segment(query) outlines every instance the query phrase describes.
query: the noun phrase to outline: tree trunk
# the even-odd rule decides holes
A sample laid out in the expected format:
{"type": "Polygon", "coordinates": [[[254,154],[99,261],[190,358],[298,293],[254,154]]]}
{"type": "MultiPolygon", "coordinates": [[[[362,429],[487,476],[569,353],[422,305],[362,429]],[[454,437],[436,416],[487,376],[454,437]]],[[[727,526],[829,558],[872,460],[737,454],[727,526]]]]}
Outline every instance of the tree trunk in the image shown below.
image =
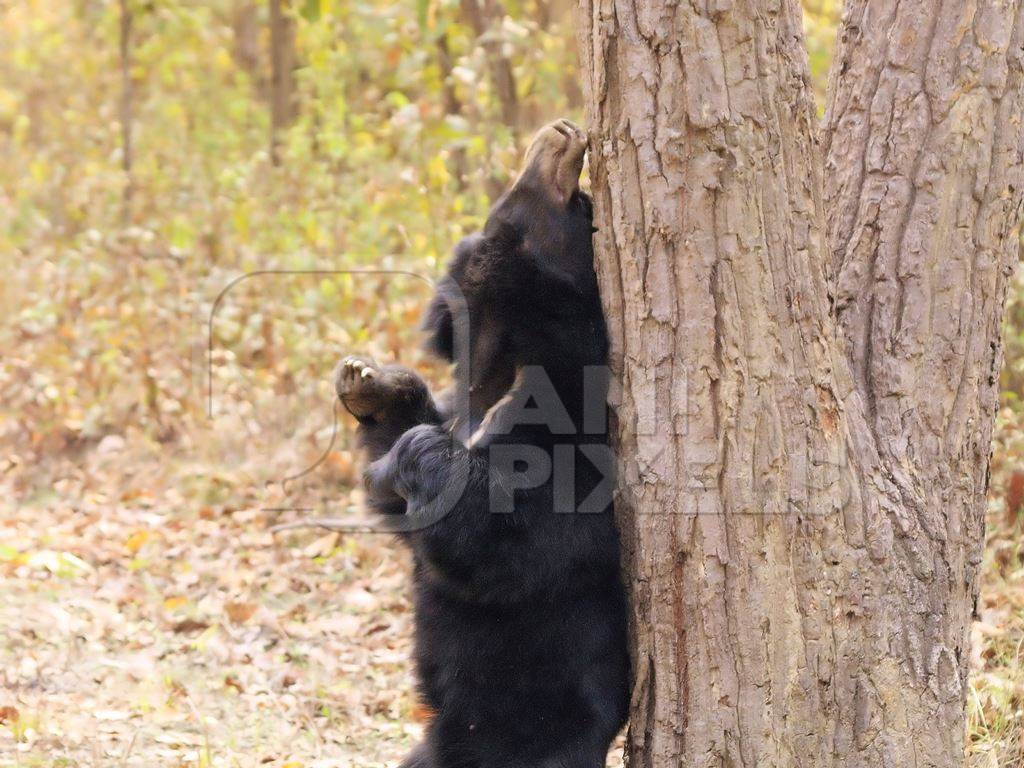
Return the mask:
{"type": "Polygon", "coordinates": [[[516,136],[519,126],[519,102],[515,75],[510,61],[504,53],[500,27],[505,15],[504,9],[498,0],[460,0],[460,6],[463,18],[472,30],[477,41],[485,50],[490,73],[491,84],[500,107],[502,121],[516,136]]]}
{"type": "Polygon", "coordinates": [[[254,0],[241,0],[233,5],[230,20],[233,36],[231,54],[236,64],[248,74],[251,79],[256,93],[262,98],[268,98],[267,87],[269,83],[260,44],[260,38],[262,30],[259,13],[254,0]]]}
{"type": "Polygon", "coordinates": [[[631,766],[954,766],[962,763],[969,634],[982,548],[987,471],[1000,361],[1000,320],[1008,275],[1016,261],[1022,184],[1022,0],[981,0],[969,3],[849,0],[833,73],[825,136],[820,140],[809,87],[799,5],[793,0],[712,0],[696,4],[649,0],[582,0],[578,29],[592,135],[590,163],[595,199],[597,268],[613,340],[613,365],[619,381],[620,516],[632,593],[635,685],[627,757],[631,766]]]}
{"type": "MultiPolygon", "coordinates": [[[[442,101],[444,106],[445,114],[449,116],[461,116],[463,107],[457,93],[453,76],[453,63],[448,43],[448,32],[447,28],[439,32],[436,41],[437,64],[442,85],[442,101]]],[[[465,147],[457,146],[451,152],[450,162],[456,182],[457,189],[461,192],[465,191],[467,185],[468,161],[465,147]]]]}
{"type": "Polygon", "coordinates": [[[280,132],[292,122],[297,114],[296,105],[295,60],[295,32],[293,19],[288,16],[283,7],[288,0],[269,0],[270,55],[271,61],[271,109],[270,152],[272,163],[277,166],[280,162],[279,150],[280,132]]]}
{"type": "Polygon", "coordinates": [[[134,96],[131,49],[132,45],[133,14],[129,0],[119,0],[119,57],[121,81],[120,116],[121,142],[121,164],[124,177],[124,184],[122,196],[122,220],[126,225],[131,221],[134,190],[133,165],[133,106],[134,96]]]}

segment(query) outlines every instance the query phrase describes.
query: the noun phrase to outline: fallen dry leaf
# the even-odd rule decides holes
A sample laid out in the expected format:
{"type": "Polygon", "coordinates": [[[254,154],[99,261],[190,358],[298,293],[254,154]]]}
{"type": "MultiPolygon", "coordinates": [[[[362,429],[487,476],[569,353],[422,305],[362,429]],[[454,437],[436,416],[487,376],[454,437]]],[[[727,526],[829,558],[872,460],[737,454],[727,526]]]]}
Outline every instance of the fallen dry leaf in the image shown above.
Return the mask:
{"type": "Polygon", "coordinates": [[[226,614],[231,622],[235,624],[243,624],[251,618],[259,607],[257,603],[247,603],[227,602],[224,607],[226,614]]]}
{"type": "Polygon", "coordinates": [[[131,534],[125,542],[125,547],[129,553],[134,554],[138,552],[145,544],[150,539],[152,534],[150,530],[146,529],[142,529],[131,534]]]}
{"type": "Polygon", "coordinates": [[[411,718],[417,722],[424,723],[429,722],[434,716],[436,712],[422,702],[417,701],[413,707],[410,714],[411,718]]]}
{"type": "Polygon", "coordinates": [[[226,675],[224,679],[224,686],[235,689],[239,694],[244,693],[244,687],[238,678],[233,675],[226,675]]]}
{"type": "Polygon", "coordinates": [[[188,633],[207,629],[211,625],[207,622],[192,618],[187,618],[172,625],[173,631],[177,633],[188,633]]]}
{"type": "Polygon", "coordinates": [[[302,550],[307,557],[321,557],[329,555],[336,547],[340,534],[337,532],[331,532],[316,539],[302,550]]]}
{"type": "Polygon", "coordinates": [[[164,600],[163,606],[166,611],[172,612],[188,604],[188,599],[181,596],[170,596],[164,600]]]}

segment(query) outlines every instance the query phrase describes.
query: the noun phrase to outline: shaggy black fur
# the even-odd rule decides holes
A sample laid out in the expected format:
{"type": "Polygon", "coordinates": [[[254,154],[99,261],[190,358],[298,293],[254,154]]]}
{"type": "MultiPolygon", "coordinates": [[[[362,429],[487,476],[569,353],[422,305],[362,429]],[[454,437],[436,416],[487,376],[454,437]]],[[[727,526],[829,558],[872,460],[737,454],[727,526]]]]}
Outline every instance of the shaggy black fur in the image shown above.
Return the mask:
{"type": "Polygon", "coordinates": [[[456,375],[467,395],[466,411],[436,403],[418,376],[397,366],[382,367],[365,358],[348,358],[340,365],[336,384],[344,405],[359,419],[361,439],[373,461],[365,475],[371,506],[414,528],[398,534],[414,551],[415,659],[422,697],[434,713],[425,742],[404,761],[403,768],[599,768],[626,716],[628,676],[625,606],[607,463],[599,460],[608,443],[604,420],[606,383],[593,373],[604,369],[608,345],[592,264],[592,202],[576,188],[559,188],[545,162],[582,162],[579,131],[564,121],[540,133],[519,182],[493,207],[483,232],[461,242],[425,318],[434,351],[456,362],[456,375]],[[458,350],[467,310],[469,338],[464,357],[458,350]],[[547,462],[556,467],[554,477],[533,476],[547,462]],[[562,150],[552,130],[567,137],[562,150]],[[567,512],[585,502],[586,511],[567,512]]]}

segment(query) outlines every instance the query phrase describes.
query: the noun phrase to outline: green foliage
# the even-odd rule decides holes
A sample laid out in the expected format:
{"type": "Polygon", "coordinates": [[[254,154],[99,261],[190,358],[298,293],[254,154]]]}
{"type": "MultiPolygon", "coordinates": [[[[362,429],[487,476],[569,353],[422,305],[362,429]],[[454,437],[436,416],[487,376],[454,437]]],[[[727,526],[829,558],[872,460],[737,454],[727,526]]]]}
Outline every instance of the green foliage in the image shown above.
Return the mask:
{"type": "Polygon", "coordinates": [[[840,4],[835,0],[803,0],[804,14],[804,30],[813,87],[820,112],[823,111],[828,75],[840,12],[840,4]]]}

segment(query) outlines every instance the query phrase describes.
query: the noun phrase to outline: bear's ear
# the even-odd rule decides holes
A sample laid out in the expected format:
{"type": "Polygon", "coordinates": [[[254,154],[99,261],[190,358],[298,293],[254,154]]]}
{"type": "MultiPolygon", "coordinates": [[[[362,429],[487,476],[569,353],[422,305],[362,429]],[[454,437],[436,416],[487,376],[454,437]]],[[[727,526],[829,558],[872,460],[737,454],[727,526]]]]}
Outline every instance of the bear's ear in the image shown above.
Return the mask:
{"type": "Polygon", "coordinates": [[[425,347],[428,351],[450,362],[454,360],[454,330],[453,317],[443,287],[439,287],[438,291],[430,302],[422,323],[422,329],[427,332],[428,336],[425,347]]]}

